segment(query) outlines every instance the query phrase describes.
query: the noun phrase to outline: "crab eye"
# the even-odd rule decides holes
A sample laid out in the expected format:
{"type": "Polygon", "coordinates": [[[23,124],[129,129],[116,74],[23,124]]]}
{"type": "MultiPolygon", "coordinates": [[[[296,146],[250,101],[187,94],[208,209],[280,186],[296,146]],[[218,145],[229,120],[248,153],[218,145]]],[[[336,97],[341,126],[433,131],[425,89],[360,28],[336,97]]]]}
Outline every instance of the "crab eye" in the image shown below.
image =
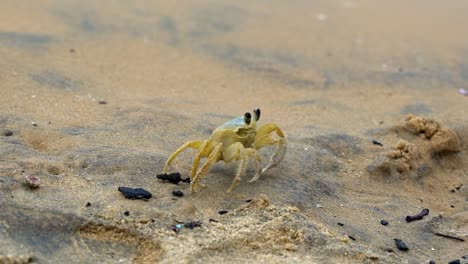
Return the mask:
{"type": "Polygon", "coordinates": [[[254,116],[255,121],[258,121],[260,117],[260,113],[261,113],[259,108],[257,108],[253,110],[254,116]]]}
{"type": "Polygon", "coordinates": [[[246,114],[245,112],[244,119],[245,123],[248,125],[250,124],[251,120],[251,115],[248,111],[246,114]]]}

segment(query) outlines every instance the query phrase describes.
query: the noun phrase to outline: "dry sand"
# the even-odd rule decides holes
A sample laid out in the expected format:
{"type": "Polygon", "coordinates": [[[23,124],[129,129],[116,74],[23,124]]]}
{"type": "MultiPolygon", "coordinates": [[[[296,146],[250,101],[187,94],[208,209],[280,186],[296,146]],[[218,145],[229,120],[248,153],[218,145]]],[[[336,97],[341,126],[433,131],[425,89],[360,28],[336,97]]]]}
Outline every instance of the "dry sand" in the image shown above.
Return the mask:
{"type": "MultiPolygon", "coordinates": [[[[467,98],[456,91],[468,85],[468,32],[465,1],[312,1],[264,1],[237,3],[226,1],[176,1],[172,4],[131,1],[6,1],[1,3],[0,18],[0,263],[117,263],[428,263],[430,259],[442,264],[457,259],[468,264],[468,131],[467,98]],[[217,163],[204,180],[206,188],[191,194],[187,183],[173,185],[156,179],[169,155],[185,141],[207,138],[217,126],[256,107],[263,109],[260,124],[277,123],[287,133],[288,149],[285,160],[254,183],[247,183],[254,171],[251,163],[244,179],[231,194],[225,193],[236,170],[236,164],[217,163]],[[153,193],[153,197],[147,201],[125,199],[117,190],[118,186],[141,187],[153,193]],[[429,216],[407,224],[404,217],[419,213],[424,207],[430,210],[429,216]],[[40,187],[32,190],[23,182],[28,174],[40,178],[40,187]],[[201,227],[173,229],[177,222],[201,221],[201,227]],[[406,252],[396,248],[394,238],[402,239],[410,249],[406,252]],[[178,199],[172,195],[172,190],[182,190],[186,195],[178,199]],[[461,240],[439,236],[435,233],[456,237],[461,240]]],[[[175,160],[172,169],[188,178],[194,150],[185,152],[175,160]]],[[[264,149],[261,155],[268,156],[272,150],[264,149]]]]}

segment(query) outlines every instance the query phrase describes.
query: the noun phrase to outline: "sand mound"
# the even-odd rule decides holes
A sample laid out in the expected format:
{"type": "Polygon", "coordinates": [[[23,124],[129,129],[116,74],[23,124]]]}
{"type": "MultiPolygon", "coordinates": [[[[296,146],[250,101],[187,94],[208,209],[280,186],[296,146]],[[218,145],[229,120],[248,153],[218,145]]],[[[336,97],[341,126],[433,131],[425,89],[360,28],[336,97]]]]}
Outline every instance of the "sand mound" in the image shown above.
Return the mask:
{"type": "Polygon", "coordinates": [[[368,170],[371,174],[407,176],[406,175],[413,177],[421,177],[431,172],[434,165],[434,157],[438,155],[443,156],[451,152],[458,152],[461,150],[460,141],[456,133],[451,129],[434,120],[421,117],[410,114],[406,117],[402,123],[392,129],[401,138],[394,147],[378,157],[369,164],[368,170]]]}

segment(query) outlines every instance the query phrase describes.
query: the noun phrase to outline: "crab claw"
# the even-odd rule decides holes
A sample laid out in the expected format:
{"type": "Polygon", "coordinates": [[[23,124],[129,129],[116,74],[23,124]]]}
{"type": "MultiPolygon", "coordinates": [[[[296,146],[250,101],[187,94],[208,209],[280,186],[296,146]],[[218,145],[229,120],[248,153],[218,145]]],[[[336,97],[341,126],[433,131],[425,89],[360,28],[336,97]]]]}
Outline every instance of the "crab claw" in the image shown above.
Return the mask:
{"type": "Polygon", "coordinates": [[[279,138],[279,141],[277,149],[275,153],[271,158],[268,164],[265,168],[262,169],[261,174],[274,167],[280,163],[283,159],[285,155],[287,147],[286,142],[287,141],[283,138],[279,138]]]}

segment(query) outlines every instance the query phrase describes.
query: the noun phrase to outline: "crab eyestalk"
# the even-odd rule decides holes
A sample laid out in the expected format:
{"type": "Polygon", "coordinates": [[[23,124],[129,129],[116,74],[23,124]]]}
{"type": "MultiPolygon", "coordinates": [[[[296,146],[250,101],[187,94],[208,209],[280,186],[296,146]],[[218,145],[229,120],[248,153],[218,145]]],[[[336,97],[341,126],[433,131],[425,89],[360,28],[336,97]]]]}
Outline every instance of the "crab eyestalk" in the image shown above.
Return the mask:
{"type": "Polygon", "coordinates": [[[251,114],[248,112],[247,111],[244,115],[244,122],[248,125],[250,125],[251,121],[251,114]]]}
{"type": "Polygon", "coordinates": [[[255,121],[258,121],[260,117],[260,113],[261,113],[259,108],[257,108],[253,110],[254,116],[255,121]]]}

